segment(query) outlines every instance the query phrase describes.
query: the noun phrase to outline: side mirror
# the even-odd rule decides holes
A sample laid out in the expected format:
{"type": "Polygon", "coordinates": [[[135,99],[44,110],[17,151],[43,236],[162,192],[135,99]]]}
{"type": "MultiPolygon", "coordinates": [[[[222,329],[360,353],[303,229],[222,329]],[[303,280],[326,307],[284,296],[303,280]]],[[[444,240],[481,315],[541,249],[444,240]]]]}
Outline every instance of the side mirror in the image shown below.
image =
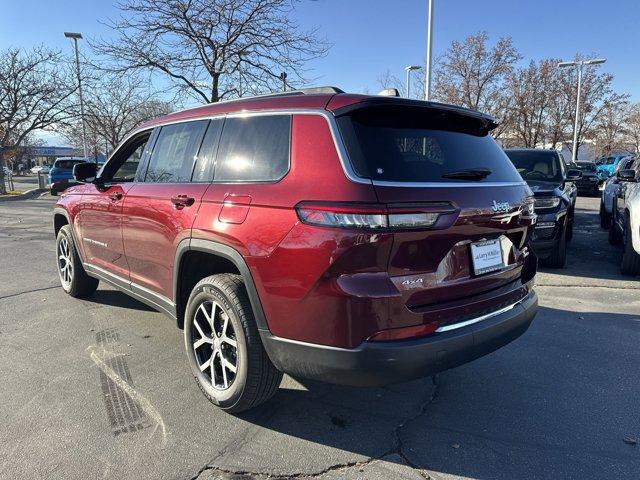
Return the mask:
{"type": "Polygon", "coordinates": [[[86,162],[84,163],[77,163],[73,168],[73,176],[76,181],[84,183],[91,183],[95,181],[97,173],[97,165],[92,162],[86,162]]]}
{"type": "Polygon", "coordinates": [[[631,169],[623,169],[625,170],[621,170],[617,173],[617,177],[620,181],[635,182],[637,181],[636,177],[636,173],[635,170],[631,169]]]}
{"type": "Polygon", "coordinates": [[[582,171],[575,169],[569,169],[566,173],[565,180],[568,181],[575,181],[581,178],[582,176],[582,171]]]}

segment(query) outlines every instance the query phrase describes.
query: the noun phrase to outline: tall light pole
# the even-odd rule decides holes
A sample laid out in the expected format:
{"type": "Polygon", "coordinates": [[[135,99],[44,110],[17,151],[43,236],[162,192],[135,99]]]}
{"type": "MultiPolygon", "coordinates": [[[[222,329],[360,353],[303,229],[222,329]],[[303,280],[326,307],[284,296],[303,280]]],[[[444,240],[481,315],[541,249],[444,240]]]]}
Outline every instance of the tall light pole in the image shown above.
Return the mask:
{"type": "Polygon", "coordinates": [[[432,33],[433,15],[434,11],[433,6],[433,0],[428,0],[427,39],[427,43],[425,75],[425,100],[430,100],[431,78],[432,56],[432,33]]]}
{"type": "Polygon", "coordinates": [[[410,76],[411,71],[418,70],[422,67],[420,66],[414,65],[410,65],[405,67],[406,75],[406,97],[410,99],[410,87],[411,83],[410,76]]]}
{"type": "Polygon", "coordinates": [[[80,68],[79,53],[78,40],[83,38],[81,33],[69,32],[64,32],[64,37],[73,39],[75,48],[76,66],[76,73],[77,75],[81,114],[82,130],[83,142],[84,158],[87,159],[88,157],[88,153],[86,139],[86,130],[83,98],[81,82],[80,68]]]}
{"type": "Polygon", "coordinates": [[[582,69],[584,65],[592,65],[605,63],[606,59],[600,58],[598,59],[593,59],[577,61],[567,61],[558,63],[558,67],[570,67],[575,66],[578,70],[578,77],[577,92],[575,116],[573,139],[572,163],[577,163],[577,153],[578,127],[580,106],[582,74],[582,69]]]}

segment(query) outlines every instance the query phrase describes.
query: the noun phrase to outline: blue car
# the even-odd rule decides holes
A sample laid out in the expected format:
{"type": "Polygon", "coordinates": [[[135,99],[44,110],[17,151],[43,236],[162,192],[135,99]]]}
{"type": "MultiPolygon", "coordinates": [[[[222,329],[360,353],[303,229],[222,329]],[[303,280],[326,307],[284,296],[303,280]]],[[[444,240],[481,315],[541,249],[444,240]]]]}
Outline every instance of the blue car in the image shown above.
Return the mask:
{"type": "Polygon", "coordinates": [[[598,158],[595,162],[597,166],[597,175],[600,182],[606,181],[614,172],[617,166],[621,160],[630,154],[623,154],[614,154],[598,158]]]}
{"type": "Polygon", "coordinates": [[[56,195],[75,183],[73,179],[73,168],[75,164],[91,161],[83,158],[61,157],[56,160],[49,172],[49,176],[50,190],[52,195],[56,195]]]}

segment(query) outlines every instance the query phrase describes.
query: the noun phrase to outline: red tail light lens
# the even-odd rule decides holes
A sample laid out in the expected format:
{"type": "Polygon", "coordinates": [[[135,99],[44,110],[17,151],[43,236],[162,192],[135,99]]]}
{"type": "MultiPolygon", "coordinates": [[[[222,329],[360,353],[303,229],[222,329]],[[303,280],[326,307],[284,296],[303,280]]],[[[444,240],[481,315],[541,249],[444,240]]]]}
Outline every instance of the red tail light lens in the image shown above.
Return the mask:
{"type": "Polygon", "coordinates": [[[367,204],[324,203],[302,202],[295,207],[299,218],[304,224],[329,227],[375,230],[431,228],[437,221],[441,212],[428,211],[434,207],[417,205],[405,206],[371,205],[367,204]]]}

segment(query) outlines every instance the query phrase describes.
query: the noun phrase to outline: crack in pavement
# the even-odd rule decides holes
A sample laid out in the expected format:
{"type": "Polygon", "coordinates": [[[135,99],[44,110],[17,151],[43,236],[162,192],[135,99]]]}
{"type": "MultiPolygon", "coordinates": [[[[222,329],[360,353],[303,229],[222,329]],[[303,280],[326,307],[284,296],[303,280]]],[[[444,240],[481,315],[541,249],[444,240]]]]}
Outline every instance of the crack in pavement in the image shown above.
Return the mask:
{"type": "Polygon", "coordinates": [[[431,377],[433,389],[429,389],[429,393],[418,408],[417,413],[405,419],[395,427],[391,433],[394,438],[394,444],[392,448],[380,455],[363,461],[342,463],[333,465],[318,472],[312,473],[295,473],[279,476],[264,472],[255,472],[239,470],[229,470],[209,465],[204,466],[189,480],[200,480],[203,474],[208,473],[222,475],[209,478],[224,479],[235,479],[237,475],[243,476],[248,480],[283,480],[300,478],[305,479],[318,478],[331,472],[341,471],[356,467],[360,468],[393,455],[400,457],[406,465],[414,470],[421,476],[427,480],[431,478],[427,471],[408,458],[404,451],[404,445],[401,436],[402,429],[409,423],[424,415],[429,407],[437,397],[439,385],[436,376],[431,377]]]}
{"type": "Polygon", "coordinates": [[[0,297],[0,301],[1,300],[18,296],[26,294],[31,293],[49,290],[52,289],[59,288],[59,285],[55,285],[53,286],[38,288],[26,291],[20,292],[15,293],[3,296],[0,297]]]}

